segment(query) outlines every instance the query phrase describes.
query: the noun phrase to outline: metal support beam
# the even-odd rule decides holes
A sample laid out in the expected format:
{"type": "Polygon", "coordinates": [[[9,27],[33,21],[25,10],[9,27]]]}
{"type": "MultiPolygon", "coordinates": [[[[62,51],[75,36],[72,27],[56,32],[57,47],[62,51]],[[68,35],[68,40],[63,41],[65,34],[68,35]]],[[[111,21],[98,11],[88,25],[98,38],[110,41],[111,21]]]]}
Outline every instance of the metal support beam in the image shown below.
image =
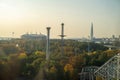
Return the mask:
{"type": "Polygon", "coordinates": [[[97,70],[96,70],[94,74],[97,76],[100,76],[106,80],[112,80],[113,79],[120,80],[120,53],[119,53],[110,59],[103,65],[97,70]]]}

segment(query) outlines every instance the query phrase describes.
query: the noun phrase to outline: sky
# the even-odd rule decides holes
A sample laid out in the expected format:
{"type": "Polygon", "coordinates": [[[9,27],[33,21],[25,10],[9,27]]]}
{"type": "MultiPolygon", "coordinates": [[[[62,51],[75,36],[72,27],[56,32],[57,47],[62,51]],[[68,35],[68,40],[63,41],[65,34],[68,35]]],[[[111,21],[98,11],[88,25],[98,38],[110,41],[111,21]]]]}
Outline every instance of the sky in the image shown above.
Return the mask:
{"type": "Polygon", "coordinates": [[[120,0],[0,0],[0,37],[19,37],[23,34],[27,33],[38,33],[47,34],[46,27],[51,27],[50,34],[52,39],[53,38],[59,38],[59,36],[57,36],[61,34],[61,23],[63,23],[65,24],[64,29],[65,27],[65,35],[67,35],[66,39],[67,38],[81,38],[85,37],[87,38],[90,34],[91,23],[93,23],[94,31],[94,37],[110,37],[114,34],[117,38],[119,34],[120,36],[120,0]],[[14,35],[12,34],[14,31],[14,35]]]}

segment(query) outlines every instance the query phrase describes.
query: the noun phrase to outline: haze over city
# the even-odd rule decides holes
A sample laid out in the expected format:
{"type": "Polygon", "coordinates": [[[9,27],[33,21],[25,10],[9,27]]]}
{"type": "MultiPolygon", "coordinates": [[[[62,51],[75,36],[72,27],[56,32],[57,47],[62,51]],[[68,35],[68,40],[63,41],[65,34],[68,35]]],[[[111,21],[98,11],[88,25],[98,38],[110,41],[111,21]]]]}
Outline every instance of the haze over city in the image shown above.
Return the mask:
{"type": "Polygon", "coordinates": [[[46,27],[51,27],[51,38],[56,38],[60,37],[57,35],[61,34],[61,24],[62,22],[65,23],[65,34],[68,35],[67,38],[75,38],[88,37],[89,34],[90,36],[90,32],[91,22],[93,22],[94,31],[95,37],[111,37],[112,35],[116,35],[116,36],[120,35],[120,0],[1,0],[0,3],[0,37],[10,37],[12,36],[12,32],[15,32],[14,37],[19,37],[23,34],[28,33],[26,32],[33,33],[39,33],[46,34],[46,27]]]}

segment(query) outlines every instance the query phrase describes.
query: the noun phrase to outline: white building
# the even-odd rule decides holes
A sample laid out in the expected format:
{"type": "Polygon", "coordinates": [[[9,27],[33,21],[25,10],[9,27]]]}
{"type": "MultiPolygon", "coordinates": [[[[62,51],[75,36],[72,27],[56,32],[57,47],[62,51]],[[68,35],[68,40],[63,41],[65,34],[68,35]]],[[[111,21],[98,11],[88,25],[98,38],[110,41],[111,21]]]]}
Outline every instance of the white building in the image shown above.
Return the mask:
{"type": "Polygon", "coordinates": [[[46,40],[46,35],[40,34],[24,34],[20,37],[23,39],[24,39],[37,40],[46,40]]]}

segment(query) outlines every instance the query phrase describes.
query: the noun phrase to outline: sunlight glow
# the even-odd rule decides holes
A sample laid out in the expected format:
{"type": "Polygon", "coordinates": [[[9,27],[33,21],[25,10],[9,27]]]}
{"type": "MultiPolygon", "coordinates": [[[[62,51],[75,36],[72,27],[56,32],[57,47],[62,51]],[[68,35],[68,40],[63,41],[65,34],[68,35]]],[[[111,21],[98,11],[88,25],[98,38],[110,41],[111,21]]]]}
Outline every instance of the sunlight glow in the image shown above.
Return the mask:
{"type": "Polygon", "coordinates": [[[0,11],[1,15],[0,16],[4,19],[6,19],[15,20],[20,18],[24,15],[22,14],[21,14],[20,10],[18,10],[20,9],[15,6],[3,3],[1,3],[0,6],[0,11]]]}
{"type": "Polygon", "coordinates": [[[113,35],[119,36],[118,35],[120,34],[120,29],[119,25],[120,21],[120,1],[118,0],[108,0],[110,1],[104,0],[51,0],[53,1],[49,0],[0,0],[0,35],[4,35],[9,36],[8,34],[11,32],[15,32],[16,34],[15,36],[19,37],[22,34],[28,32],[40,32],[45,34],[46,32],[46,27],[49,26],[52,28],[51,33],[51,38],[59,38],[59,36],[61,28],[61,25],[60,25],[62,22],[65,23],[65,34],[68,35],[67,38],[80,37],[88,37],[88,36],[90,33],[90,23],[93,22],[94,26],[94,31],[95,37],[110,37],[113,35]],[[109,31],[105,31],[109,29],[109,31]]]}

